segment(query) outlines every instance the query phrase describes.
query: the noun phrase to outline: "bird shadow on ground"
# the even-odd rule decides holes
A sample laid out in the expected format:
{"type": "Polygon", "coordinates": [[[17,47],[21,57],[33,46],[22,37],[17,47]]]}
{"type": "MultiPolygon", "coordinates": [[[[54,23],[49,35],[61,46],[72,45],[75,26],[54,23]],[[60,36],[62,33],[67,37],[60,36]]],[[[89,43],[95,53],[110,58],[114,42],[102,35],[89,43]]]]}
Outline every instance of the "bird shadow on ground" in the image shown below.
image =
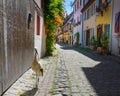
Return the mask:
{"type": "Polygon", "coordinates": [[[39,88],[34,88],[31,90],[27,91],[21,95],[19,96],[34,96],[38,89],[39,88]]]}

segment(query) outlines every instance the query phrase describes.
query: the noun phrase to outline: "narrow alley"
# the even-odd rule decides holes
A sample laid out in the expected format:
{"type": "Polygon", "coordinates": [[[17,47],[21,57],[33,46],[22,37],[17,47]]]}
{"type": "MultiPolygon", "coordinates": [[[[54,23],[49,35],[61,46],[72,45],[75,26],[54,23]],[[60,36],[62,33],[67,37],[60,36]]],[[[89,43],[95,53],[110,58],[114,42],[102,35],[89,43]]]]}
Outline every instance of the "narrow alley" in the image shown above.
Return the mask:
{"type": "Polygon", "coordinates": [[[0,96],[120,96],[120,5],[120,0],[0,0],[0,96]]]}
{"type": "Polygon", "coordinates": [[[40,78],[39,82],[38,89],[35,89],[34,87],[36,81],[35,74],[32,70],[29,70],[25,73],[23,73],[27,75],[21,77],[20,80],[18,79],[16,84],[2,96],[120,96],[120,73],[120,69],[119,58],[114,56],[114,55],[105,56],[90,52],[84,51],[79,48],[72,47],[68,45],[60,45],[56,45],[57,50],[54,56],[50,57],[46,57],[41,61],[44,62],[44,70],[45,68],[44,76],[40,78]],[[19,89],[19,85],[21,87],[22,85],[21,92],[19,89]],[[27,78],[31,78],[31,75],[33,79],[28,80],[27,78]],[[33,87],[32,91],[29,89],[33,87]],[[112,59],[115,58],[117,59],[112,59]]]}

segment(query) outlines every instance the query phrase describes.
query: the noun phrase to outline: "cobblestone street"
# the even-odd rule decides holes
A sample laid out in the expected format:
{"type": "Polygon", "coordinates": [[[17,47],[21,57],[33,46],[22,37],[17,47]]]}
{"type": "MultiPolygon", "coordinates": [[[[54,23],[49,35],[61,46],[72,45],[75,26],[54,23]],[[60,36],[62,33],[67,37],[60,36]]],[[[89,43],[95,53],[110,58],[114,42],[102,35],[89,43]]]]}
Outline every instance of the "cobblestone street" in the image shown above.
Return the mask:
{"type": "MultiPolygon", "coordinates": [[[[63,73],[57,75],[61,77],[55,78],[55,80],[59,80],[58,82],[53,82],[56,87],[56,83],[60,87],[57,92],[55,91],[56,92],[63,94],[59,96],[63,96],[101,96],[120,96],[120,75],[120,65],[118,61],[111,58],[113,57],[116,58],[113,56],[102,56],[95,53],[94,54],[86,52],[74,50],[73,48],[64,46],[58,46],[60,63],[59,61],[58,66],[62,66],[61,70],[65,70],[67,71],[66,76],[70,79],[68,80],[64,79],[64,76],[63,77],[61,76],[60,75],[65,75],[65,72],[63,71],[63,73]],[[63,79],[61,80],[67,83],[68,86],[67,86],[62,82],[60,83],[66,86],[62,86],[63,89],[61,89],[59,82],[62,77],[63,79]],[[67,89],[66,91],[64,90],[67,89]]],[[[59,71],[61,69],[59,68],[59,71]]],[[[56,96],[58,95],[54,95],[56,96]]]]}
{"type": "Polygon", "coordinates": [[[40,76],[39,86],[38,84],[38,89],[35,89],[35,74],[31,69],[26,72],[19,80],[16,81],[19,83],[12,84],[14,85],[10,88],[8,90],[3,96],[120,96],[120,70],[120,65],[119,58],[112,55],[107,56],[101,55],[96,54],[98,53],[91,52],[87,52],[80,50],[76,50],[80,48],[74,48],[69,46],[61,45],[57,45],[57,47],[58,53],[56,54],[52,57],[48,57],[44,59],[42,59],[42,63],[44,67],[45,70],[44,75],[42,78],[40,76]],[[115,58],[117,59],[113,59],[113,57],[115,58]]]}

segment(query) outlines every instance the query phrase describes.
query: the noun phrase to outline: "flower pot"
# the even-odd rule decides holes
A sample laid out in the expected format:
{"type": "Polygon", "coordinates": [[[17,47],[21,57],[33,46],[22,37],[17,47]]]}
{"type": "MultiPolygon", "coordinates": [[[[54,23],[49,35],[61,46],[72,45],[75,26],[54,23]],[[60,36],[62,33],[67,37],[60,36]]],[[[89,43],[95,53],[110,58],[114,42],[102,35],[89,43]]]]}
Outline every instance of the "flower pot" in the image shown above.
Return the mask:
{"type": "Polygon", "coordinates": [[[107,49],[103,49],[103,53],[104,55],[108,55],[109,54],[109,50],[107,49]]]}
{"type": "Polygon", "coordinates": [[[90,49],[92,50],[96,50],[96,46],[92,45],[90,45],[90,49]]]}
{"type": "Polygon", "coordinates": [[[97,52],[100,54],[104,53],[103,52],[103,48],[101,47],[97,47],[97,52]]]}

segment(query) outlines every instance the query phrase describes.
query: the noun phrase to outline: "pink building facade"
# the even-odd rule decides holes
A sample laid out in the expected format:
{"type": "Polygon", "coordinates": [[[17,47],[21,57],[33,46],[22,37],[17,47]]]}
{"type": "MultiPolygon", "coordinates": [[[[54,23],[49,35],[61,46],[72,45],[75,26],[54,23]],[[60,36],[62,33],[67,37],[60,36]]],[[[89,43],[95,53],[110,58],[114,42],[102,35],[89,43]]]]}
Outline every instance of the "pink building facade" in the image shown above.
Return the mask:
{"type": "Polygon", "coordinates": [[[119,3],[120,5],[120,0],[112,0],[112,12],[111,25],[112,23],[111,28],[111,36],[110,45],[110,49],[113,55],[114,54],[120,56],[120,8],[119,3]]]}
{"type": "Polygon", "coordinates": [[[81,10],[83,7],[83,0],[74,0],[73,5],[73,13],[74,11],[73,16],[73,20],[74,24],[73,31],[73,44],[77,43],[76,42],[76,38],[75,34],[79,32],[79,36],[80,34],[79,39],[79,44],[82,44],[82,34],[83,36],[82,31],[82,15],[81,10]]]}

